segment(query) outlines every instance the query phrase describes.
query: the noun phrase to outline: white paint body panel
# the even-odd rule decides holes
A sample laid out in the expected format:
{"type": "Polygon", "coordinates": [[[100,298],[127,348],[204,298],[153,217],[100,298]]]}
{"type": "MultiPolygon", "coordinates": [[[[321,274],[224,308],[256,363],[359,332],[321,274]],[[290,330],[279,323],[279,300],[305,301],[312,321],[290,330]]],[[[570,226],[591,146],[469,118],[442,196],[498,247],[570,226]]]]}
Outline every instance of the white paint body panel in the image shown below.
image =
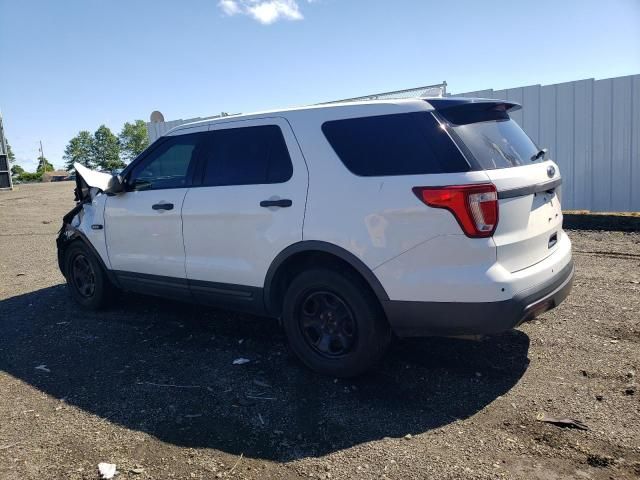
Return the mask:
{"type": "Polygon", "coordinates": [[[109,258],[112,269],[116,270],[181,278],[185,278],[185,259],[182,230],[181,208],[188,189],[184,188],[162,190],[132,191],[114,196],[108,196],[105,211],[105,227],[109,258]],[[173,210],[153,210],[151,206],[158,203],[173,203],[173,210]]]}
{"type": "MultiPolygon", "coordinates": [[[[549,249],[549,238],[562,230],[562,214],[559,195],[555,192],[549,193],[538,193],[499,200],[499,223],[493,236],[497,249],[498,260],[508,271],[515,272],[538,262],[550,255],[558,248],[558,244],[549,249]]],[[[556,179],[560,176],[557,166],[551,160],[540,163],[503,169],[485,171],[499,191],[515,189],[556,179]],[[551,166],[556,172],[553,177],[548,177],[547,170],[551,166]]]]}
{"type": "Polygon", "coordinates": [[[92,192],[92,201],[83,205],[83,209],[72,221],[72,225],[80,230],[91,243],[100,256],[107,268],[112,268],[109,260],[104,229],[93,229],[91,225],[104,225],[104,213],[107,196],[101,193],[92,192]]]}
{"type": "Polygon", "coordinates": [[[470,239],[463,235],[439,236],[380,266],[374,272],[392,300],[431,302],[492,302],[512,299],[518,293],[541,284],[552,277],[571,261],[571,243],[567,235],[561,231],[556,248],[553,253],[542,261],[513,273],[496,259],[492,239],[470,239]]]}
{"type": "Polygon", "coordinates": [[[487,175],[482,171],[450,174],[373,177],[361,177],[350,172],[338,157],[321,131],[321,124],[328,120],[375,115],[433,110],[426,102],[415,100],[394,105],[371,105],[365,110],[361,107],[341,109],[328,117],[326,111],[292,112],[288,116],[307,160],[310,179],[307,210],[305,215],[304,240],[315,240],[328,242],[341,247],[358,257],[372,270],[384,262],[436,236],[460,233],[460,229],[454,217],[446,210],[429,208],[416,197],[411,188],[417,186],[440,185],[467,183],[481,183],[489,181],[487,175]]]}

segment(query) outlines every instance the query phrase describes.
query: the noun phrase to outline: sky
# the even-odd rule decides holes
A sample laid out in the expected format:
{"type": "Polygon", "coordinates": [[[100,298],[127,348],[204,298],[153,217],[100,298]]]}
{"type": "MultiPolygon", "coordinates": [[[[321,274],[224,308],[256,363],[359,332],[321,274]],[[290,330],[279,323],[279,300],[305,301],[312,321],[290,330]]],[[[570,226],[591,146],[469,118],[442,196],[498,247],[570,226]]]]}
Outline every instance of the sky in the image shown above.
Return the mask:
{"type": "Polygon", "coordinates": [[[94,131],[104,123],[117,134],[125,122],[140,119],[147,121],[152,110],[160,110],[167,120],[286,107],[438,83],[446,79],[450,93],[636,74],[640,73],[640,0],[337,0],[0,0],[0,105],[7,138],[21,166],[34,171],[40,140],[46,157],[57,167],[62,166],[65,144],[81,130],[94,131]]]}

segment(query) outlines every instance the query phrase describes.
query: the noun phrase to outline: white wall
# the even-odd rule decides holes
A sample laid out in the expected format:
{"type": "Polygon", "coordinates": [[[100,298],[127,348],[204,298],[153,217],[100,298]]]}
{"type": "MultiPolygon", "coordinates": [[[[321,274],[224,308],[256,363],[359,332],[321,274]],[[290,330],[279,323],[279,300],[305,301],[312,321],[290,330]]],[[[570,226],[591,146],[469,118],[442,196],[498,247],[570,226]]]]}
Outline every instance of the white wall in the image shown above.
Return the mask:
{"type": "Polygon", "coordinates": [[[521,104],[524,108],[511,115],[540,147],[549,147],[551,157],[560,167],[563,178],[563,209],[601,211],[640,211],[640,74],[601,80],[590,79],[550,85],[536,85],[500,90],[486,90],[462,93],[453,96],[483,97],[510,100],[521,104]]]}

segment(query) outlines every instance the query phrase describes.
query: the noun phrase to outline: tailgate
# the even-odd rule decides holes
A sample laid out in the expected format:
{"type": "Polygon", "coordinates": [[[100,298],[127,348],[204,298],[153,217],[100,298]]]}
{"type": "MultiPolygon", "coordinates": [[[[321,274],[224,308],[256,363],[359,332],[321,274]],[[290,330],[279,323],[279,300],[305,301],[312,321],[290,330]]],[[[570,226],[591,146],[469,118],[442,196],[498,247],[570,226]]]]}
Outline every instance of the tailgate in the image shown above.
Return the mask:
{"type": "Polygon", "coordinates": [[[499,222],[493,237],[497,248],[497,260],[510,272],[518,271],[541,261],[553,253],[562,234],[562,215],[560,201],[560,186],[561,180],[557,165],[550,160],[539,163],[503,169],[485,170],[486,173],[497,188],[499,204],[499,222]]]}

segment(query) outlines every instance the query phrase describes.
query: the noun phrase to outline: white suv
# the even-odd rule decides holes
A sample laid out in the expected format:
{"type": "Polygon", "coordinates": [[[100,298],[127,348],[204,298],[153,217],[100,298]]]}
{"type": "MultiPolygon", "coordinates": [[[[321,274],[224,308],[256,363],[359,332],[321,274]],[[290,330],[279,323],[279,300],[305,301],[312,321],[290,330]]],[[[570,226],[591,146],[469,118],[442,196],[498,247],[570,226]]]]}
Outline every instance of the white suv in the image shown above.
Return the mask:
{"type": "Polygon", "coordinates": [[[462,336],[500,333],[558,305],[570,292],[574,272],[569,239],[562,229],[559,170],[507,114],[520,106],[509,102],[480,99],[441,98],[361,102],[308,107],[210,120],[179,126],[153,144],[116,177],[77,166],[77,206],[66,215],[58,240],[58,262],[76,302],[91,309],[104,306],[117,289],[211,304],[219,307],[280,318],[293,351],[311,369],[338,377],[360,374],[382,357],[392,332],[399,336],[462,336]]]}

